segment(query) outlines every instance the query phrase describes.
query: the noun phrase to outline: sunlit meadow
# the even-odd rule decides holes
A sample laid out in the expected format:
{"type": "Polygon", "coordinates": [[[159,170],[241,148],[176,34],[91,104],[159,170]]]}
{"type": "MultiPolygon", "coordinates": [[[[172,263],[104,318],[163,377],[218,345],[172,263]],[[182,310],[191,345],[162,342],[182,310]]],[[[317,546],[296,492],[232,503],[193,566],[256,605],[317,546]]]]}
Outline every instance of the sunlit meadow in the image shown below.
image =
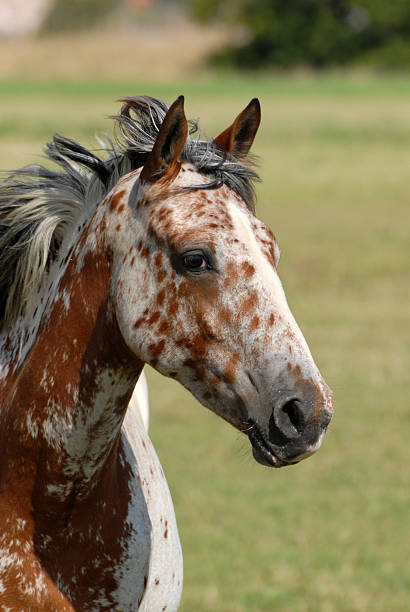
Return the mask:
{"type": "Polygon", "coordinates": [[[291,307],[321,370],[335,394],[336,413],[320,451],[309,460],[289,469],[271,470],[253,462],[248,440],[201,406],[183,388],[150,370],[151,435],[166,472],[175,505],[185,559],[185,581],[182,612],[237,612],[250,611],[313,612],[352,611],[389,612],[409,610],[410,593],[409,537],[410,393],[410,82],[407,78],[353,74],[278,76],[266,74],[255,76],[206,74],[200,77],[176,75],[173,81],[150,80],[149,72],[136,78],[60,78],[56,75],[24,78],[17,72],[0,80],[0,168],[6,170],[38,160],[43,144],[55,131],[93,145],[94,133],[111,132],[113,123],[107,117],[118,109],[117,98],[142,92],[173,101],[178,94],[185,93],[187,115],[200,119],[205,134],[214,135],[225,128],[254,95],[260,97],[264,119],[253,150],[261,158],[258,213],[272,228],[281,246],[282,258],[279,270],[291,307]]]}

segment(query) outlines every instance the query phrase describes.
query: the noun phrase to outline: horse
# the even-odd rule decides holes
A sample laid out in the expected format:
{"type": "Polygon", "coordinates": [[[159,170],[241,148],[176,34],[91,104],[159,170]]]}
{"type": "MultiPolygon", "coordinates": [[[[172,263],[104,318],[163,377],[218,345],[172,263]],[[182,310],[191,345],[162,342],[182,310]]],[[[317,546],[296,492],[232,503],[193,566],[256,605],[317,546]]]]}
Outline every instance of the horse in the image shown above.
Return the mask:
{"type": "Polygon", "coordinates": [[[249,152],[261,120],[260,104],[256,97],[216,139],[201,138],[198,122],[186,121],[183,95],[170,106],[149,96],[125,97],[115,121],[115,140],[101,140],[103,152],[89,150],[72,139],[57,135],[44,148],[50,164],[28,166],[5,177],[0,189],[0,603],[4,611],[177,611],[182,591],[182,554],[171,497],[162,469],[147,432],[146,391],[143,384],[131,399],[145,364],[178,381],[203,404],[247,436],[256,462],[275,468],[291,465],[312,455],[321,444],[333,412],[332,394],[315,364],[307,344],[289,309],[277,270],[281,251],[271,230],[255,216],[254,183],[258,178],[249,152]]]}

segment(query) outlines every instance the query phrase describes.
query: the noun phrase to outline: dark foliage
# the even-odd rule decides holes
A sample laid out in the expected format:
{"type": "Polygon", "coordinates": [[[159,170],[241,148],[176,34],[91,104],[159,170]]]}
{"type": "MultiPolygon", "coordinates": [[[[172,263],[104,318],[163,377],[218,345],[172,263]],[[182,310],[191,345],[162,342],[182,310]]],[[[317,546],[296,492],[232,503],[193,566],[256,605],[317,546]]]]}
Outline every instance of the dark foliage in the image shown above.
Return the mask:
{"type": "Polygon", "coordinates": [[[190,0],[193,13],[199,20],[208,21],[215,19],[228,21],[241,27],[241,42],[226,49],[215,58],[218,63],[250,68],[273,66],[284,68],[301,65],[308,65],[318,68],[361,61],[388,66],[410,66],[410,0],[396,0],[390,3],[383,0],[360,0],[353,2],[346,0],[262,0],[190,0]]]}

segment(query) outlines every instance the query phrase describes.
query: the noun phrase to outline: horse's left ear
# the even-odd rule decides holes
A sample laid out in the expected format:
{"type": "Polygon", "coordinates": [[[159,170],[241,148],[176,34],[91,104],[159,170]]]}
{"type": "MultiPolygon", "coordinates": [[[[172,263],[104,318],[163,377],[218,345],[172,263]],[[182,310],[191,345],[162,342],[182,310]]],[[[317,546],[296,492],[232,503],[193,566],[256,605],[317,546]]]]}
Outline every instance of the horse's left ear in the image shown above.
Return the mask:
{"type": "Polygon", "coordinates": [[[260,123],[261,117],[261,110],[259,100],[255,97],[248,105],[236,118],[230,126],[215,138],[216,143],[227,152],[231,154],[239,160],[244,159],[247,155],[252,145],[260,123]]]}
{"type": "Polygon", "coordinates": [[[140,179],[142,183],[153,183],[160,179],[171,180],[177,174],[179,167],[178,159],[186,142],[188,131],[187,122],[184,111],[184,96],[180,95],[177,99],[170,107],[165,116],[153,148],[149,154],[146,162],[141,172],[140,179]]]}

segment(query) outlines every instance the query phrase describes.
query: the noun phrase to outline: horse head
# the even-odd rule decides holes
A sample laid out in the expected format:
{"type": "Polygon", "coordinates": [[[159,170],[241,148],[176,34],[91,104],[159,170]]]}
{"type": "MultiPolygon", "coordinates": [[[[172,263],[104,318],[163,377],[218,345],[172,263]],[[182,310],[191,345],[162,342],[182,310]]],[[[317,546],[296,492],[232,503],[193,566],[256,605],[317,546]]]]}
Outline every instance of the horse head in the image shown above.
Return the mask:
{"type": "MultiPolygon", "coordinates": [[[[277,270],[280,252],[274,234],[254,213],[245,162],[260,122],[260,104],[255,98],[226,130],[199,152],[193,164],[193,150],[199,143],[189,140],[182,95],[166,112],[151,151],[147,155],[143,167],[127,174],[110,195],[110,242],[113,254],[112,298],[117,321],[126,344],[141,361],[148,363],[161,373],[179,381],[204,405],[248,435],[255,459],[263,464],[276,467],[298,462],[319,448],[333,412],[332,395],[314,362],[307,344],[288,306],[277,270]]],[[[151,113],[147,99],[126,99],[122,112],[123,121],[128,121],[133,108],[140,107],[151,113]]]]}

